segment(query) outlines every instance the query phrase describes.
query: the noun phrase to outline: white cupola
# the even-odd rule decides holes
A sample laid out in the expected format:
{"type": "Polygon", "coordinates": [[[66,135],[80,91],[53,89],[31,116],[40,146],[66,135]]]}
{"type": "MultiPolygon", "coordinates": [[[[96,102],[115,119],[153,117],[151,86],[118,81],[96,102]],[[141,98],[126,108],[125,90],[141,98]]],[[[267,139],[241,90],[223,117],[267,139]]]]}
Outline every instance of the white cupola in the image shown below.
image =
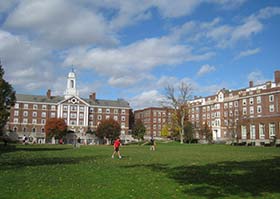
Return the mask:
{"type": "Polygon", "coordinates": [[[76,87],[76,73],[75,75],[73,68],[71,72],[69,72],[67,79],[67,88],[65,92],[65,99],[69,98],[73,96],[78,96],[79,94],[76,87]]]}

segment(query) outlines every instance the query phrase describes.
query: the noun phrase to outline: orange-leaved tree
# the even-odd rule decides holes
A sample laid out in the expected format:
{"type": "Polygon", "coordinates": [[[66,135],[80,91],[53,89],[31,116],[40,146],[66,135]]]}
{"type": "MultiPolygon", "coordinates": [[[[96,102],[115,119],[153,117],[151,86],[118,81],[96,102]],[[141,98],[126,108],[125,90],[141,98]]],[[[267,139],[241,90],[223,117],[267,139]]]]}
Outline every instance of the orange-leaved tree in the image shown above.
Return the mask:
{"type": "Polygon", "coordinates": [[[116,138],[120,135],[121,128],[119,123],[113,119],[111,117],[110,119],[102,120],[98,126],[97,129],[96,133],[97,137],[102,138],[102,139],[105,138],[109,139],[111,141],[116,138]]]}
{"type": "Polygon", "coordinates": [[[67,125],[64,120],[65,119],[59,118],[51,118],[46,120],[45,128],[46,136],[49,138],[53,137],[57,138],[61,138],[66,134],[67,130],[67,125]]]}

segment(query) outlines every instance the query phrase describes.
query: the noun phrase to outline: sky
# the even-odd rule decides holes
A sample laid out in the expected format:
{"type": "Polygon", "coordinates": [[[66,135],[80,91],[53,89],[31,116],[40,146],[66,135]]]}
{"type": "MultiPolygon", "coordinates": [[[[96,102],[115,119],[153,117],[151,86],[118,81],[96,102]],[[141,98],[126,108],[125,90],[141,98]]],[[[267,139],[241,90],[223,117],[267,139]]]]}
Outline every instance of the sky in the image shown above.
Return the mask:
{"type": "Polygon", "coordinates": [[[0,0],[0,59],[5,71],[5,79],[11,83],[17,93],[24,94],[45,95],[48,88],[52,90],[52,95],[58,95],[63,96],[66,88],[67,75],[73,68],[77,76],[77,87],[81,97],[89,98],[90,93],[95,92],[98,99],[105,99],[114,100],[120,98],[127,100],[133,109],[143,108],[153,106],[159,106],[164,97],[164,89],[169,85],[176,87],[183,81],[192,87],[192,95],[205,97],[216,93],[223,88],[234,90],[247,87],[250,80],[257,84],[274,80],[274,71],[280,69],[279,61],[280,55],[280,0],[121,0],[0,0]]]}

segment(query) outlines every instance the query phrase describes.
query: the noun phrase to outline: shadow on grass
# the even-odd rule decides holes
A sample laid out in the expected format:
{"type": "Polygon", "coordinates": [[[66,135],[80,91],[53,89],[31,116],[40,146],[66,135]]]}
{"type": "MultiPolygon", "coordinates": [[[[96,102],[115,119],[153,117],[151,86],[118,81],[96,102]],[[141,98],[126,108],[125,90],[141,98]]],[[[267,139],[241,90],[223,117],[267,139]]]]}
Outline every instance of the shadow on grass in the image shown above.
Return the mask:
{"type": "Polygon", "coordinates": [[[256,161],[248,161],[238,162],[234,161],[222,162],[214,164],[181,166],[171,168],[164,164],[136,165],[126,166],[126,168],[137,167],[145,167],[157,172],[163,172],[170,178],[174,180],[181,185],[183,191],[186,195],[194,197],[204,197],[212,199],[215,198],[232,197],[234,196],[247,198],[248,197],[258,197],[256,196],[265,197],[263,193],[280,194],[280,158],[278,158],[256,161]]]}
{"type": "Polygon", "coordinates": [[[32,166],[39,166],[58,165],[77,164],[81,163],[82,162],[89,162],[93,164],[96,162],[96,159],[104,158],[103,157],[95,156],[87,156],[85,157],[56,157],[40,158],[20,159],[20,158],[4,160],[5,161],[1,160],[0,163],[0,170],[18,169],[20,168],[32,166]]]}
{"type": "Polygon", "coordinates": [[[65,147],[57,146],[57,147],[52,145],[51,147],[48,147],[40,145],[25,145],[11,144],[6,145],[8,146],[2,145],[0,145],[0,155],[6,153],[14,152],[19,151],[52,151],[58,151],[72,149],[69,147],[65,147]]]}

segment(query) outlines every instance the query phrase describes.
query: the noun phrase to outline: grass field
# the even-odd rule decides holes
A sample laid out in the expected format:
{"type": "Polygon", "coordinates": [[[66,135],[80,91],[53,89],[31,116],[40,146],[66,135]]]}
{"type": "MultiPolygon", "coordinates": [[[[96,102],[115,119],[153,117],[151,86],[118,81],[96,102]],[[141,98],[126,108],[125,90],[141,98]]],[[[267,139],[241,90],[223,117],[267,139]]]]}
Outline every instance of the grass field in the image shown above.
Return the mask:
{"type": "Polygon", "coordinates": [[[162,144],[158,144],[157,151],[150,151],[148,146],[140,146],[136,145],[124,146],[120,149],[124,157],[120,160],[111,158],[112,146],[83,146],[79,149],[74,149],[69,145],[32,145],[28,146],[18,145],[0,146],[0,198],[15,199],[35,199],[39,198],[46,199],[55,198],[60,199],[65,198],[108,198],[121,199],[134,198],[140,199],[185,198],[274,198],[280,198],[280,148],[270,147],[239,147],[220,145],[181,145],[177,143],[162,144]]]}

